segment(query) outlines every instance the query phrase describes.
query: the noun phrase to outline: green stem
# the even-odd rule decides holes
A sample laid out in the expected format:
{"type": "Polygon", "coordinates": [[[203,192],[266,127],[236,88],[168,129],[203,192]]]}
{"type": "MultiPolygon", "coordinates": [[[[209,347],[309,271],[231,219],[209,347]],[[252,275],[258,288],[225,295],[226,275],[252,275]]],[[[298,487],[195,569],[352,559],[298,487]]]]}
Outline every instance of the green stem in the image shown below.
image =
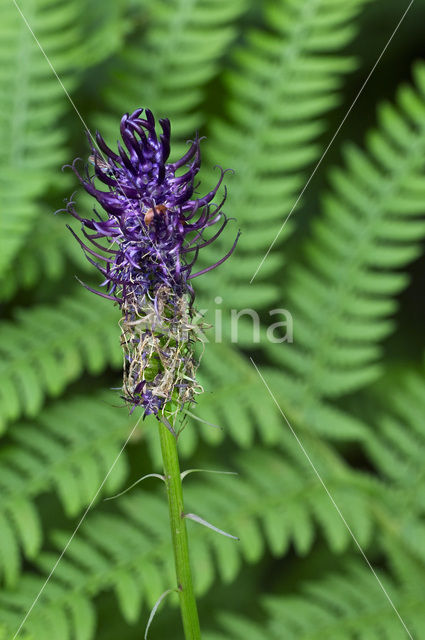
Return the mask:
{"type": "Polygon", "coordinates": [[[168,497],[170,522],[177,580],[179,593],[181,614],[184,628],[185,640],[201,640],[201,635],[197,607],[194,592],[189,557],[188,540],[186,526],[186,521],[183,516],[184,510],[182,486],[177,447],[177,439],[162,422],[159,422],[159,432],[168,497]]]}

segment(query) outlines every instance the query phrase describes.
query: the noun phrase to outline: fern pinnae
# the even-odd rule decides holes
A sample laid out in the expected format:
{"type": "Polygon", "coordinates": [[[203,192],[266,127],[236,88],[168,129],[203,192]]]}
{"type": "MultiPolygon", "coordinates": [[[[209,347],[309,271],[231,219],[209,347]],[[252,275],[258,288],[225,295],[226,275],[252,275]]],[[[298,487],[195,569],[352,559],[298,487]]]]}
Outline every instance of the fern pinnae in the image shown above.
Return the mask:
{"type": "MultiPolygon", "coordinates": [[[[247,449],[259,438],[264,444],[274,447],[282,442],[283,432],[287,429],[277,408],[246,356],[228,344],[211,343],[203,358],[200,380],[206,389],[215,388],[213,393],[206,393],[200,397],[196,411],[210,422],[224,426],[222,430],[200,429],[192,430],[191,441],[187,444],[182,442],[182,454],[190,455],[200,437],[211,445],[219,445],[227,436],[240,448],[247,449]]],[[[267,376],[274,394],[287,410],[291,420],[297,428],[307,433],[313,431],[330,438],[345,440],[363,440],[368,429],[362,421],[330,404],[314,397],[306,397],[304,385],[300,382],[271,367],[267,367],[267,376]]],[[[156,459],[155,449],[151,447],[151,456],[156,459]]]]}
{"type": "MultiPolygon", "coordinates": [[[[331,572],[319,581],[307,584],[300,596],[277,596],[265,598],[263,602],[266,621],[261,625],[245,617],[226,614],[221,615],[221,627],[229,640],[258,640],[264,637],[264,631],[271,640],[281,640],[283,628],[288,639],[318,640],[325,636],[351,640],[358,637],[380,637],[387,640],[418,637],[424,620],[423,609],[424,599],[419,586],[412,590],[408,580],[397,585],[389,574],[382,575],[382,579],[395,597],[400,618],[382,603],[382,595],[376,587],[373,576],[349,556],[339,573],[331,572]]],[[[214,640],[214,634],[207,634],[206,639],[214,640]]],[[[410,576],[417,578],[417,572],[411,571],[410,576]]],[[[423,589],[423,575],[420,581],[423,589]]]]}
{"type": "MultiPolygon", "coordinates": [[[[182,456],[187,457],[191,456],[200,442],[216,447],[224,443],[226,438],[240,449],[248,449],[257,441],[271,447],[276,447],[285,439],[285,446],[291,451],[291,440],[284,437],[287,427],[268,392],[259,379],[248,358],[229,344],[210,343],[203,357],[199,378],[206,391],[198,400],[196,411],[206,422],[222,426],[222,429],[199,428],[198,421],[189,417],[190,429],[185,429],[185,436],[179,443],[182,456]]],[[[274,368],[268,366],[267,374],[273,393],[288,413],[289,418],[296,428],[309,436],[311,432],[338,441],[361,441],[367,436],[367,425],[347,412],[313,396],[308,397],[302,384],[274,368]]],[[[147,430],[145,436],[151,459],[155,465],[160,464],[160,454],[154,434],[147,430]]]]}
{"type": "MultiPolygon", "coordinates": [[[[40,218],[43,210],[37,200],[53,182],[59,182],[54,169],[67,158],[64,146],[66,134],[62,120],[70,108],[62,89],[47,63],[13,2],[3,2],[1,10],[0,64],[1,68],[0,83],[2,106],[0,120],[0,131],[2,142],[0,153],[0,189],[2,206],[0,235],[2,241],[0,262],[2,270],[9,265],[21,249],[36,218],[40,218]]],[[[69,2],[36,0],[22,9],[27,20],[36,31],[39,39],[54,61],[54,65],[58,73],[65,76],[69,91],[76,85],[76,67],[80,64],[78,32],[74,25],[78,22],[79,0],[69,2]]]]}
{"type": "Polygon", "coordinates": [[[408,278],[399,271],[417,256],[425,228],[419,217],[423,211],[425,191],[419,179],[425,155],[425,122],[424,65],[419,63],[413,68],[417,87],[401,87],[395,106],[386,105],[381,112],[380,127],[367,138],[367,154],[350,145],[347,149],[347,169],[332,171],[333,192],[325,199],[323,215],[314,223],[312,237],[305,242],[305,264],[296,264],[290,269],[289,302],[302,347],[293,345],[272,355],[303,379],[312,392],[324,395],[339,395],[356,390],[379,376],[381,370],[378,360],[381,352],[380,341],[392,331],[393,323],[387,318],[395,308],[394,297],[405,288],[408,278]]]}
{"type": "Polygon", "coordinates": [[[174,0],[170,2],[160,0],[146,8],[146,19],[149,25],[148,34],[143,38],[138,34],[138,42],[130,45],[119,58],[114,61],[109,70],[110,78],[104,96],[104,101],[114,112],[115,116],[99,115],[96,126],[103,129],[109,135],[115,127],[114,121],[124,110],[131,110],[139,105],[141,100],[140,85],[134,83],[134,77],[144,78],[144,101],[160,115],[172,118],[174,135],[173,152],[177,155],[185,152],[187,139],[203,125],[202,112],[199,107],[205,96],[205,88],[217,72],[218,63],[238,33],[233,23],[246,11],[249,4],[248,0],[235,0],[231,3],[221,0],[174,0]]]}
{"type": "Polygon", "coordinates": [[[373,431],[363,444],[369,459],[385,481],[392,488],[383,492],[382,499],[387,504],[392,500],[398,516],[395,524],[393,518],[381,514],[383,521],[383,533],[388,544],[397,545],[421,563],[425,563],[424,526],[423,522],[424,510],[421,498],[425,485],[425,478],[423,470],[422,448],[425,441],[423,418],[425,390],[424,370],[423,363],[420,368],[402,367],[398,372],[390,373],[374,387],[374,394],[379,410],[373,421],[373,431]]]}
{"type": "MultiPolygon", "coordinates": [[[[215,476],[200,483],[193,481],[186,489],[186,501],[190,509],[198,507],[201,501],[205,512],[212,519],[242,535],[239,545],[201,527],[191,527],[191,541],[193,549],[193,566],[199,593],[204,593],[212,586],[217,570],[224,581],[232,580],[240,569],[243,557],[254,563],[264,552],[258,519],[265,528],[267,541],[273,553],[280,556],[285,552],[292,536],[300,552],[305,552],[312,543],[315,535],[314,512],[313,506],[320,496],[302,469],[284,465],[277,454],[257,451],[241,458],[241,476],[236,484],[215,476]],[[218,568],[212,560],[217,555],[218,568]],[[286,487],[285,493],[280,489],[286,487]]],[[[154,605],[160,593],[168,587],[172,578],[172,568],[167,531],[167,509],[161,495],[139,491],[113,502],[115,510],[110,513],[94,512],[89,514],[46,589],[43,600],[34,611],[27,624],[30,631],[44,618],[44,607],[63,607],[74,600],[76,594],[88,601],[89,596],[113,587],[118,596],[121,610],[129,621],[136,621],[144,601],[149,608],[154,605]],[[132,606],[121,590],[121,585],[132,584],[132,606]],[[66,585],[66,589],[58,590],[58,585],[66,585]]],[[[6,598],[17,610],[11,630],[21,615],[21,607],[13,592],[0,592],[0,604],[6,598]]],[[[49,572],[57,554],[42,553],[36,562],[43,571],[49,572]]],[[[62,550],[69,536],[64,531],[53,535],[54,546],[62,550]]],[[[324,530],[330,541],[336,541],[338,534],[331,519],[328,527],[324,530]]],[[[362,521],[360,505],[351,500],[353,512],[362,521]]],[[[338,479],[326,479],[335,492],[338,479]]],[[[320,504],[317,513],[327,513],[326,506],[320,504]]],[[[27,581],[25,575],[20,583],[22,592],[27,581]]],[[[349,538],[345,537],[344,549],[349,543],[349,538]]],[[[32,595],[40,589],[33,585],[32,595]]]]}
{"type": "Polygon", "coordinates": [[[44,305],[37,306],[24,314],[21,310],[15,313],[16,322],[3,321],[1,326],[0,351],[2,358],[0,369],[0,402],[2,423],[0,425],[3,430],[8,422],[16,419],[22,415],[33,417],[39,412],[45,401],[46,396],[56,396],[86,368],[92,373],[99,373],[109,364],[116,366],[121,365],[121,356],[118,342],[118,317],[114,309],[106,308],[102,301],[95,301],[89,307],[86,303],[87,294],[79,292],[75,296],[64,299],[54,306],[44,305]],[[105,313],[110,321],[99,326],[99,315],[105,313]],[[33,327],[38,326],[38,331],[34,334],[33,327]]]}
{"type": "MultiPolygon", "coordinates": [[[[241,475],[236,484],[216,475],[189,483],[185,491],[188,509],[199,508],[200,502],[210,518],[240,535],[242,541],[237,545],[199,527],[191,527],[191,542],[195,580],[198,594],[205,593],[214,583],[216,573],[226,582],[233,580],[240,570],[242,561],[255,562],[264,554],[267,546],[276,557],[283,557],[292,541],[299,554],[305,554],[314,543],[320,526],[331,549],[340,554],[350,548],[351,538],[323,497],[323,490],[306,472],[304,465],[290,460],[283,441],[282,454],[257,447],[255,451],[245,452],[239,456],[238,470],[241,475]]],[[[89,596],[113,588],[119,600],[121,610],[129,622],[137,620],[143,602],[150,608],[154,606],[159,594],[169,586],[172,575],[167,532],[167,510],[161,495],[138,491],[113,502],[113,512],[95,512],[90,514],[55,573],[54,584],[67,584],[67,602],[72,602],[75,593],[88,600],[89,596]],[[131,585],[131,602],[123,590],[126,585],[131,585]]],[[[356,481],[349,469],[343,474],[328,463],[328,472],[321,468],[324,479],[340,504],[350,505],[350,523],[355,534],[366,549],[369,545],[378,522],[374,520],[374,499],[370,484],[360,475],[356,481]]],[[[57,599],[57,591],[46,588],[46,604],[41,603],[33,615],[43,619],[43,606],[63,606],[57,599]]],[[[43,571],[50,571],[55,555],[43,553],[36,561],[43,571]]],[[[53,536],[55,546],[61,550],[68,537],[64,531],[53,536]]],[[[395,501],[388,507],[394,518],[395,501]]],[[[15,603],[13,593],[6,597],[15,603]]],[[[376,502],[381,497],[376,493],[376,502]]],[[[29,618],[28,629],[32,629],[29,618]]]]}
{"type": "Polygon", "coordinates": [[[29,231],[29,235],[26,239],[25,252],[21,253],[18,260],[9,265],[0,281],[0,299],[2,303],[8,302],[19,292],[34,291],[40,281],[56,282],[63,277],[68,268],[80,273],[87,270],[87,263],[83,258],[71,235],[63,233],[63,221],[60,215],[52,216],[45,212],[51,208],[48,204],[41,205],[42,213],[35,218],[29,231]]]}
{"type": "MultiPolygon", "coordinates": [[[[21,554],[28,559],[34,559],[41,548],[43,533],[35,498],[48,492],[57,494],[66,514],[71,518],[81,512],[89,503],[119,450],[125,428],[116,425],[116,409],[105,404],[109,396],[103,393],[93,397],[77,396],[71,400],[49,407],[33,424],[17,423],[11,434],[11,444],[3,449],[1,458],[0,481],[3,496],[0,508],[0,517],[2,521],[2,549],[6,552],[0,556],[0,572],[4,574],[6,584],[10,586],[15,582],[22,568],[21,554]],[[63,431],[64,422],[70,427],[63,431]]],[[[105,486],[105,493],[113,493],[122,483],[127,473],[127,464],[125,458],[121,458],[115,467],[113,476],[105,486]]]]}
{"type": "MultiPolygon", "coordinates": [[[[238,260],[232,266],[232,274],[216,273],[211,276],[212,289],[220,292],[226,306],[251,306],[254,295],[258,307],[262,308],[278,299],[278,290],[269,280],[282,267],[282,258],[275,251],[267,258],[260,283],[249,284],[246,274],[255,271],[261,251],[265,253],[303,186],[305,168],[320,156],[320,147],[316,140],[324,127],[324,116],[338,103],[338,92],[342,78],[355,65],[351,57],[335,54],[353,39],[355,31],[354,18],[365,4],[360,0],[329,2],[282,0],[262,4],[267,29],[248,32],[244,45],[239,47],[234,57],[235,69],[225,74],[225,107],[227,117],[213,120],[210,130],[212,159],[220,152],[225,166],[233,166],[235,156],[238,160],[236,176],[232,179],[229,201],[233,213],[242,226],[243,235],[238,252],[238,260]],[[233,282],[238,284],[236,298],[233,282]]],[[[291,224],[285,228],[285,238],[290,232],[291,224]]]]}
{"type": "Polygon", "coordinates": [[[0,188],[2,211],[0,215],[1,255],[0,299],[8,299],[20,285],[27,289],[39,279],[41,273],[55,279],[60,277],[58,266],[64,259],[61,248],[75,257],[75,252],[63,238],[56,237],[57,246],[51,245],[55,225],[47,220],[50,206],[38,200],[46,197],[46,190],[66,188],[68,180],[56,170],[67,159],[65,118],[73,108],[44,56],[43,51],[69,93],[73,94],[81,78],[78,73],[99,62],[119,46],[122,39],[115,34],[124,23],[120,4],[108,0],[109,10],[95,17],[95,2],[90,10],[79,0],[66,1],[36,0],[29,4],[6,2],[1,6],[0,61],[0,89],[2,105],[0,120],[0,131],[3,143],[0,153],[0,188]],[[99,47],[95,40],[107,37],[108,46],[99,47]],[[44,229],[48,238],[40,238],[44,229]]]}

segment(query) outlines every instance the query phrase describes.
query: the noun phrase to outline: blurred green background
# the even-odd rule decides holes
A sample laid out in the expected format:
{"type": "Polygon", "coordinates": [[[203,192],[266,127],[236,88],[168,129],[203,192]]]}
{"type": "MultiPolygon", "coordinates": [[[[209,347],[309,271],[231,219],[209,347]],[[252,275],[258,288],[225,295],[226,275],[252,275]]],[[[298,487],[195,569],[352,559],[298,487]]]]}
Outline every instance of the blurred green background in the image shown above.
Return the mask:
{"type": "MultiPolygon", "coordinates": [[[[27,26],[12,0],[2,0],[0,11],[0,451],[0,639],[10,640],[16,631],[137,420],[119,400],[121,361],[117,308],[82,289],[75,276],[96,287],[99,280],[64,225],[72,223],[66,213],[58,213],[74,191],[79,213],[87,216],[92,205],[65,164],[90,155],[83,123],[116,145],[120,115],[142,105],[171,120],[175,159],[197,131],[208,138],[203,143],[202,192],[217,180],[216,164],[235,170],[225,178],[229,194],[225,212],[236,220],[220,243],[206,249],[199,263],[206,267],[228,249],[238,228],[243,231],[236,251],[228,263],[198,280],[197,305],[213,324],[223,323],[223,341],[210,337],[199,372],[205,391],[195,412],[223,429],[217,430],[195,421],[188,424],[179,441],[183,468],[238,470],[239,477],[196,474],[185,479],[187,509],[241,538],[239,544],[189,522],[191,553],[205,640],[419,638],[425,625],[425,426],[424,297],[425,178],[425,1],[416,0],[252,284],[252,277],[409,3],[398,0],[90,0],[19,0],[27,26]],[[380,586],[251,362],[252,356],[356,539],[378,574],[380,586]],[[293,318],[294,342],[271,343],[267,336],[271,310],[284,308],[293,318]],[[231,339],[230,314],[249,307],[261,318],[260,341],[255,341],[249,316],[240,320],[237,342],[231,339]],[[78,116],[30,32],[29,25],[76,105],[78,116]]],[[[126,449],[18,635],[25,640],[136,640],[142,637],[152,604],[174,583],[165,494],[155,480],[148,480],[118,500],[103,502],[143,475],[161,470],[155,419],[146,419],[126,449]]],[[[175,600],[163,603],[150,630],[151,640],[183,638],[175,600]]]]}

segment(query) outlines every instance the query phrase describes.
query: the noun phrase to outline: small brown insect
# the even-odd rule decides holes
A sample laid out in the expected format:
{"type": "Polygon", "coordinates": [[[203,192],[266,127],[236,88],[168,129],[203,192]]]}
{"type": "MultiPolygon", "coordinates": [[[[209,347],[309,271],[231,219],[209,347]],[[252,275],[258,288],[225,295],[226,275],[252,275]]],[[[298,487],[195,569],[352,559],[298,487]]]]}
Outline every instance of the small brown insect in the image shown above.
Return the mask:
{"type": "Polygon", "coordinates": [[[111,168],[107,163],[98,157],[93,156],[95,155],[90,155],[88,159],[91,164],[98,167],[103,170],[110,170],[111,168]]]}
{"type": "Polygon", "coordinates": [[[144,221],[147,226],[151,223],[154,218],[155,212],[165,214],[167,210],[166,206],[162,204],[155,206],[155,209],[152,208],[145,212],[145,216],[144,221]]]}

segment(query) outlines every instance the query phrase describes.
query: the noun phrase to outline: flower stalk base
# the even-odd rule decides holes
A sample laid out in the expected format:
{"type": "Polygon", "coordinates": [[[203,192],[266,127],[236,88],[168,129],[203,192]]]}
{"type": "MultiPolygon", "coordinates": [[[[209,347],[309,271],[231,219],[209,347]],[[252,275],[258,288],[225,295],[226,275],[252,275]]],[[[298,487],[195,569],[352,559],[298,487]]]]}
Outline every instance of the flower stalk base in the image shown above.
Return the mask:
{"type": "Polygon", "coordinates": [[[160,420],[159,425],[159,432],[169,507],[169,511],[172,541],[181,613],[185,637],[185,640],[200,640],[201,636],[198,613],[194,593],[192,575],[190,565],[186,521],[184,517],[184,508],[182,486],[177,447],[177,439],[160,420]]]}

